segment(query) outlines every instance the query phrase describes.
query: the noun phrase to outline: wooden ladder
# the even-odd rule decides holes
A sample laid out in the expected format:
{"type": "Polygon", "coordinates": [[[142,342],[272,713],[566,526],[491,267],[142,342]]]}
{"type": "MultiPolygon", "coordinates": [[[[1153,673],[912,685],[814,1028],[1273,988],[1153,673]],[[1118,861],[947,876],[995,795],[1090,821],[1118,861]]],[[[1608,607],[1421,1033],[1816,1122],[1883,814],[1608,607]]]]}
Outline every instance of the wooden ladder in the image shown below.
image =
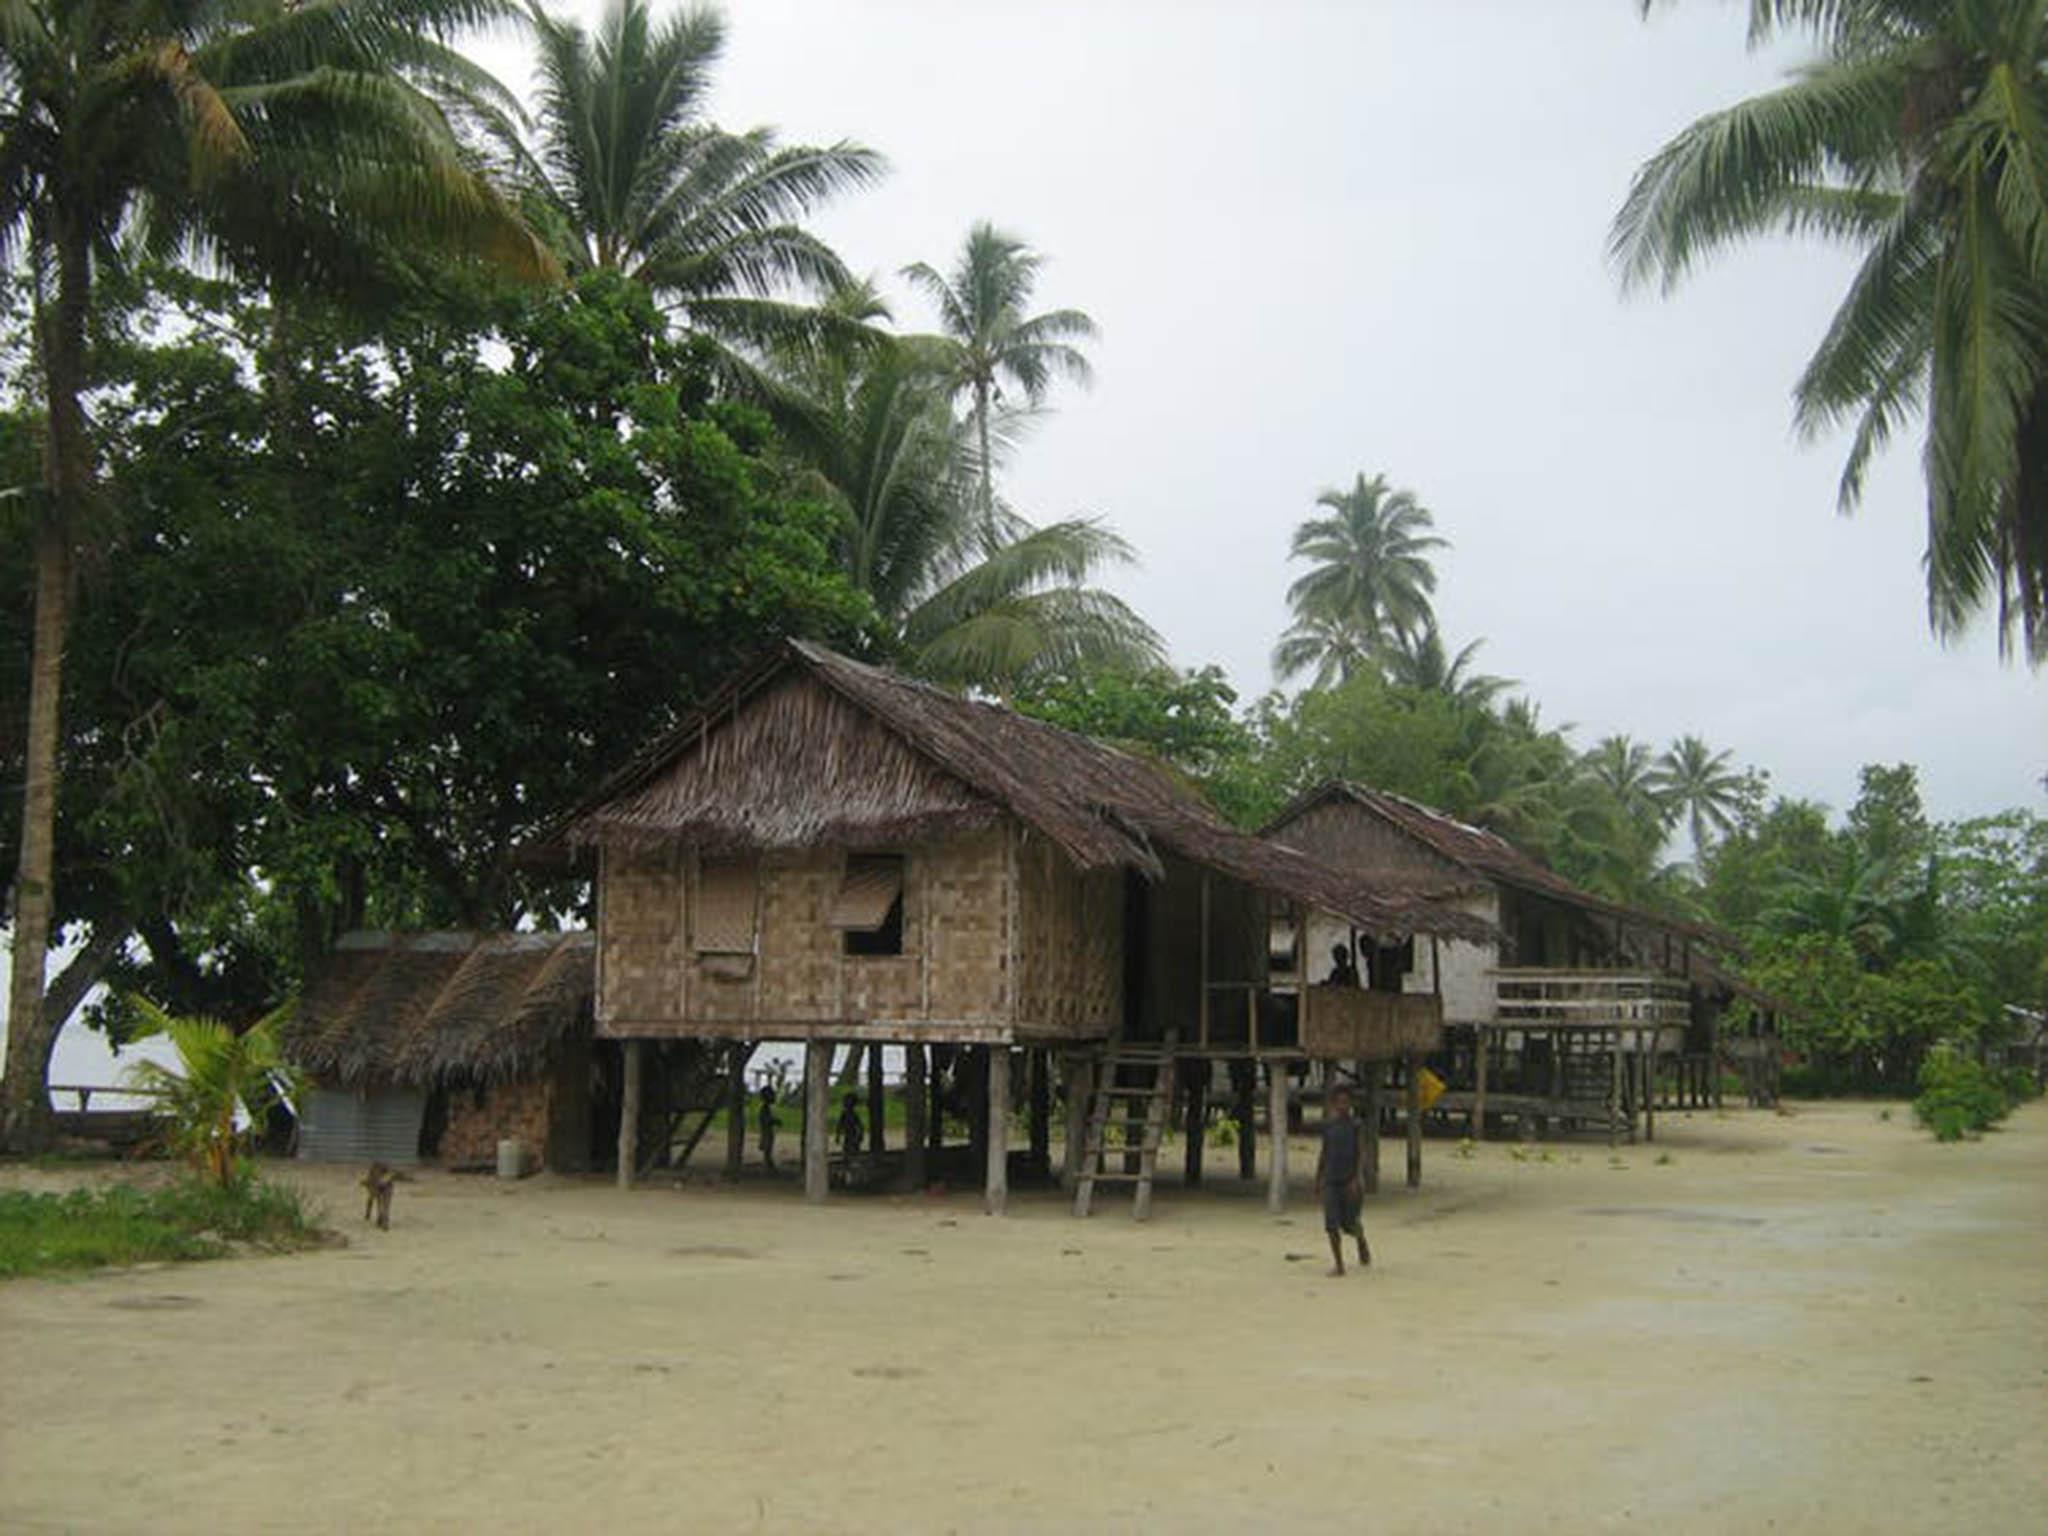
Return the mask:
{"type": "Polygon", "coordinates": [[[1162,1042],[1131,1042],[1111,1040],[1101,1066],[1086,1127],[1084,1153],[1074,1191],[1074,1215],[1089,1216],[1097,1182],[1133,1184],[1133,1219],[1148,1219],[1158,1154],[1175,1085],[1175,1042],[1170,1038],[1162,1042]],[[1146,1101],[1137,1171],[1112,1170],[1106,1165],[1110,1157],[1122,1160],[1130,1148],[1107,1145],[1110,1124],[1127,1122],[1112,1111],[1135,1100],[1146,1101]],[[1118,1084],[1121,1067],[1153,1065],[1151,1085],[1118,1084]]]}

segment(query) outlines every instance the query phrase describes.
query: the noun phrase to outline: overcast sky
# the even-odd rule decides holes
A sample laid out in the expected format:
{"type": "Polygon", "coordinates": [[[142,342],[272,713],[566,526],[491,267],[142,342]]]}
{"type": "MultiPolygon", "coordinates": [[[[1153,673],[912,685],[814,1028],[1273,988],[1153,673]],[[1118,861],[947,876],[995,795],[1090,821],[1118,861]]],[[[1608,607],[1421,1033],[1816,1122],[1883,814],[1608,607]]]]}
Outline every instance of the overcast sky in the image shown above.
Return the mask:
{"type": "MultiPolygon", "coordinates": [[[[1917,761],[1934,811],[1950,817],[2046,801],[2048,678],[1999,663],[1990,626],[1950,649],[1929,638],[1920,568],[1923,514],[1914,448],[1892,454],[1853,521],[1832,511],[1841,444],[1800,445],[1790,432],[1789,387],[1844,287],[1846,255],[1789,244],[1734,254],[1672,297],[1621,295],[1604,255],[1605,231],[1636,164],[1698,113],[1770,85],[1793,56],[1748,54],[1740,6],[1690,0],[1639,21],[1633,0],[1395,0],[1265,4],[735,0],[711,111],[725,127],[777,124],[790,140],[860,139],[891,158],[886,184],[833,206],[816,224],[855,269],[881,274],[906,325],[929,323],[896,274],[913,259],[945,264],[977,217],[1020,231],[1048,256],[1041,306],[1082,306],[1103,326],[1093,391],[1066,391],[1005,478],[1010,500],[1037,519],[1100,513],[1138,545],[1143,567],[1113,582],[1164,632],[1179,664],[1221,663],[1247,695],[1270,686],[1269,650],[1286,621],[1287,539],[1320,490],[1377,471],[1416,492],[1455,547],[1441,562],[1440,612],[1454,644],[1484,635],[1484,667],[1516,677],[1585,743],[1614,730],[1660,742],[1688,730],[1772,770],[1779,788],[1845,805],[1863,761],[1917,761]]],[[[480,50],[509,82],[525,78],[523,50],[502,38],[480,50]]]]}

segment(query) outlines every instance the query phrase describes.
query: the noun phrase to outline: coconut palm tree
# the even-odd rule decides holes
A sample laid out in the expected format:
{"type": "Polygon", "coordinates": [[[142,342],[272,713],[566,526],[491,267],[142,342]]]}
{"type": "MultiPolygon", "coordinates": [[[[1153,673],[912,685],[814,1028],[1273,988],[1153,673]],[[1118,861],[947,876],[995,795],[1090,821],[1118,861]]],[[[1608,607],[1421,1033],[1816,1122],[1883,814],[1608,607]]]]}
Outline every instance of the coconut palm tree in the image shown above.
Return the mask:
{"type": "MultiPolygon", "coordinates": [[[[1430,599],[1437,581],[1429,553],[1448,544],[1430,531],[1434,517],[1408,491],[1392,487],[1382,474],[1369,479],[1361,473],[1350,490],[1326,489],[1317,501],[1333,515],[1305,520],[1295,529],[1289,558],[1310,560],[1314,566],[1289,587],[1288,600],[1302,637],[1355,635],[1370,652],[1427,627],[1434,617],[1430,599]]],[[[1318,662],[1318,653],[1305,643],[1291,646],[1284,640],[1273,661],[1283,680],[1318,662]]]]}
{"type": "Polygon", "coordinates": [[[128,1084],[158,1096],[158,1108],[170,1121],[170,1146],[215,1184],[225,1187],[234,1182],[243,1145],[249,1137],[260,1134],[272,1107],[291,1102],[300,1088],[300,1075],[286,1062],[279,1033],[292,1008],[288,1003],[239,1033],[217,1019],[204,1016],[173,1016],[146,998],[130,999],[148,1035],[166,1037],[179,1059],[176,1070],[146,1059],[128,1068],[128,1084]]]}
{"type": "Polygon", "coordinates": [[[1497,696],[1514,685],[1516,680],[1470,671],[1478,649],[1486,642],[1481,638],[1468,643],[1452,656],[1432,615],[1420,631],[1401,633],[1380,651],[1379,660],[1390,683],[1426,692],[1435,692],[1478,709],[1487,708],[1497,696]]]}
{"type": "Polygon", "coordinates": [[[51,888],[61,673],[76,551],[92,535],[97,455],[83,399],[92,383],[88,345],[109,279],[134,249],[169,257],[200,250],[218,267],[304,286],[388,272],[407,252],[466,252],[537,274],[553,266],[479,170],[442,103],[484,120],[510,108],[501,89],[448,44],[462,26],[507,10],[498,0],[424,0],[351,6],[161,0],[115,5],[86,0],[16,0],[0,9],[0,256],[25,258],[34,313],[33,364],[47,419],[34,531],[35,589],[23,826],[15,891],[3,1140],[35,1146],[48,1133],[47,1068],[56,1026],[40,1006],[54,897],[51,888]]]}
{"type": "Polygon", "coordinates": [[[1028,408],[1040,405],[1056,380],[1065,378],[1085,386],[1092,381],[1092,369],[1079,343],[1095,339],[1100,332],[1091,317],[1077,309],[1059,309],[1030,316],[1027,311],[1043,259],[1021,239],[984,221],[973,225],[951,272],[944,275],[923,262],[906,267],[903,274],[935,304],[946,343],[945,366],[955,393],[967,397],[975,440],[981,510],[984,518],[994,518],[992,414],[1003,403],[1005,385],[1015,388],[1028,408]]]}
{"type": "Polygon", "coordinates": [[[1763,42],[1795,28],[1817,37],[1821,56],[1780,88],[1698,119],[1641,167],[1613,226],[1611,244],[1627,284],[1659,278],[1667,289],[1724,247],[1779,231],[1822,236],[1861,252],[1861,266],[1795,389],[1795,422],[1809,436],[1854,423],[1838,499],[1845,511],[1859,502],[1870,457],[1917,417],[1924,417],[1929,615],[1938,633],[1951,635],[1987,604],[1996,604],[2003,647],[2018,628],[2035,662],[2048,654],[2048,190],[2048,7],[2024,0],[1750,0],[1751,38],[1763,42]]]}
{"type": "Polygon", "coordinates": [[[763,397],[801,471],[798,489],[826,500],[839,512],[841,555],[851,581],[867,594],[906,667],[937,681],[1009,693],[1035,677],[1083,665],[1145,669],[1162,663],[1165,649],[1156,634],[1119,599],[1088,584],[1100,570],[1133,558],[1128,544],[1096,521],[1079,518],[1036,527],[998,503],[991,522],[977,509],[967,432],[952,413],[946,351],[934,338],[886,338],[839,350],[828,366],[815,366],[775,383],[763,397]]]}
{"type": "Polygon", "coordinates": [[[1372,642],[1350,620],[1317,616],[1297,620],[1283,634],[1273,653],[1273,666],[1278,677],[1283,680],[1311,671],[1310,687],[1318,691],[1339,687],[1361,672],[1374,668],[1378,652],[1372,642]]]}
{"type": "Polygon", "coordinates": [[[633,277],[677,307],[684,325],[715,338],[759,347],[813,328],[816,312],[781,296],[794,290],[827,291],[848,277],[838,257],[801,222],[834,195],[876,182],[886,167],[877,153],[846,140],[823,146],[782,145],[767,127],[732,133],[704,120],[705,98],[726,37],[723,19],[713,8],[688,7],[657,23],[645,0],[610,0],[593,33],[534,7],[531,24],[538,46],[539,96],[532,141],[502,130],[493,136],[525,194],[528,211],[572,272],[604,268],[633,277]]]}
{"type": "Polygon", "coordinates": [[[1689,734],[1677,738],[1655,763],[1651,776],[1653,790],[1674,814],[1687,818],[1696,865],[1702,865],[1712,834],[1729,830],[1741,802],[1743,776],[1731,766],[1729,751],[1712,751],[1701,737],[1689,734]]]}

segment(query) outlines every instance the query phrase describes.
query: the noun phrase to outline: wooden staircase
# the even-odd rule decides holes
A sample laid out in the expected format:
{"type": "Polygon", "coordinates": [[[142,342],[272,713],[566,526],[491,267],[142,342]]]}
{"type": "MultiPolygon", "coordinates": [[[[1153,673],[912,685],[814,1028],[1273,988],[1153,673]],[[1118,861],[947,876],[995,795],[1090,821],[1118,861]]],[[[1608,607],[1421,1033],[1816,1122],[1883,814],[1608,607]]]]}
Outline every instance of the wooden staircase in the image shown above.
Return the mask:
{"type": "Polygon", "coordinates": [[[1158,1154],[1175,1085],[1174,1039],[1161,1042],[1110,1041],[1100,1067],[1086,1128],[1084,1152],[1074,1191],[1074,1214],[1082,1218],[1090,1214],[1096,1183],[1133,1184],[1133,1218],[1148,1219],[1158,1154]],[[1128,1107],[1136,1100],[1144,1103],[1143,1132],[1136,1150],[1138,1166],[1134,1173],[1121,1167],[1132,1147],[1107,1144],[1110,1126],[1128,1124],[1128,1107]],[[1144,1074],[1123,1072],[1125,1068],[1152,1068],[1150,1083],[1120,1083],[1120,1077],[1144,1074]],[[1112,1157],[1120,1165],[1113,1171],[1108,1165],[1112,1157]]]}

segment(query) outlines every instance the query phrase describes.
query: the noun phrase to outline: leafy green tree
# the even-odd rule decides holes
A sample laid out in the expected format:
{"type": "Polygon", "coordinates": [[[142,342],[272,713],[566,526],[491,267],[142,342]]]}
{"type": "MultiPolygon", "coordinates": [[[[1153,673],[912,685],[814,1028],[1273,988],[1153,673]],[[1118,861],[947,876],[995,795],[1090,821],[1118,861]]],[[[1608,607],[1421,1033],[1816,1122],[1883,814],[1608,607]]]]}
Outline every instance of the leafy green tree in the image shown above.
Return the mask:
{"type": "Polygon", "coordinates": [[[1253,827],[1272,817],[1285,802],[1250,726],[1233,711],[1238,696],[1218,667],[1182,672],[1161,668],[1138,672],[1080,668],[1037,681],[1013,702],[1023,713],[1158,759],[1207,795],[1222,814],[1239,825],[1253,827]]]}
{"type": "Polygon", "coordinates": [[[170,1146],[216,1186],[226,1188],[235,1182],[245,1141],[261,1132],[272,1108],[292,1101],[302,1086],[298,1074],[284,1059],[280,1031],[290,1005],[275,1010],[239,1032],[214,1017],[172,1015],[145,998],[136,998],[132,1005],[144,1022],[144,1034],[164,1036],[175,1050],[179,1064],[175,1070],[145,1058],[129,1067],[127,1076],[133,1086],[158,1095],[157,1108],[171,1121],[170,1146]]]}
{"type": "Polygon", "coordinates": [[[1341,686],[1363,672],[1378,670],[1378,647],[1351,620],[1317,617],[1297,619],[1286,631],[1273,652],[1273,668],[1282,681],[1309,671],[1311,690],[1325,690],[1341,686]]]}
{"type": "Polygon", "coordinates": [[[33,371],[45,412],[41,471],[34,501],[34,625],[24,767],[24,812],[11,925],[10,1025],[2,1141],[34,1146],[48,1136],[47,1065],[56,1030],[41,1006],[52,921],[62,662],[70,629],[74,557],[95,542],[99,445],[85,407],[94,379],[89,341],[128,252],[204,248],[219,265],[304,288],[391,267],[412,252],[477,254],[538,274],[548,265],[461,144],[439,102],[450,99],[487,118],[503,93],[446,42],[460,27],[506,9],[492,0],[431,0],[341,9],[264,0],[231,7],[197,2],[106,5],[80,0],[19,0],[0,17],[0,246],[26,256],[35,313],[33,371]]]}
{"type": "Polygon", "coordinates": [[[903,272],[936,306],[945,343],[941,356],[951,390],[969,400],[982,516],[995,518],[993,421],[1007,385],[1017,391],[1026,407],[1038,407],[1061,377],[1086,386],[1093,374],[1081,344],[1100,334],[1093,319],[1078,308],[1027,314],[1043,259],[1020,238],[983,221],[973,225],[951,271],[943,274],[925,263],[914,263],[903,272]]]}
{"type": "MultiPolygon", "coordinates": [[[[119,553],[75,636],[63,849],[67,915],[138,933],[144,944],[113,963],[108,979],[191,1010],[244,1018],[277,1001],[302,963],[350,926],[507,926],[567,910],[578,890],[517,857],[520,846],[658,727],[781,633],[846,641],[872,623],[872,610],[840,573],[830,509],[777,495],[772,433],[756,411],[714,401],[700,350],[673,337],[646,290],[613,274],[591,274],[566,291],[479,294],[417,305],[374,331],[302,311],[289,359],[258,349],[272,334],[267,307],[231,288],[212,289],[160,318],[161,338],[109,349],[108,495],[123,511],[119,553]],[[269,360],[289,366],[300,406],[319,431],[310,451],[271,439],[269,360]]],[[[103,1022],[123,1032],[135,1024],[116,1006],[103,1022]]]]}
{"type": "Polygon", "coordinates": [[[839,258],[802,222],[834,195],[873,184],[885,170],[880,155],[846,140],[823,146],[783,145],[767,127],[734,134],[704,120],[705,98],[725,41],[724,19],[710,7],[686,7],[657,22],[645,0],[609,0],[594,34],[535,8],[531,25],[538,45],[539,93],[532,144],[507,129],[495,136],[534,219],[572,272],[606,270],[631,277],[677,308],[686,327],[724,341],[763,346],[812,332],[817,312],[785,297],[790,290],[825,292],[848,276],[839,258]]]}
{"type": "Polygon", "coordinates": [[[1672,813],[1686,819],[1697,864],[1703,864],[1712,835],[1730,830],[1743,788],[1743,777],[1732,765],[1729,751],[1712,751],[1700,736],[1689,734],[1677,738],[1657,760],[1653,773],[1653,791],[1672,813]]]}
{"type": "Polygon", "coordinates": [[[1817,39],[1821,56],[1778,89],[1711,114],[1688,126],[1640,169],[1613,226],[1612,246],[1629,284],[1657,277],[1668,288],[1727,246],[1776,232],[1817,235],[1861,252],[1861,267],[1795,389],[1796,424],[1810,436],[1855,423],[1838,499],[1845,510],[1859,503],[1870,458],[1916,417],[1925,417],[1929,610],[1936,631],[1951,635],[1987,604],[1996,603],[2002,644],[2019,628],[2032,659],[2048,655],[2048,311],[2048,10],[2027,0],[1750,0],[1750,32],[1757,43],[1797,30],[1817,39]]]}
{"type": "MultiPolygon", "coordinates": [[[[1292,583],[1287,596],[1295,621],[1275,652],[1274,666],[1283,681],[1313,667],[1328,677],[1336,650],[1361,641],[1367,654],[1430,625],[1436,577],[1429,555],[1448,543],[1430,532],[1434,519],[1409,491],[1393,488],[1382,474],[1368,479],[1361,473],[1350,490],[1326,489],[1317,500],[1332,515],[1307,519],[1295,529],[1289,558],[1311,561],[1313,567],[1292,583]]],[[[1334,677],[1346,676],[1352,664],[1347,659],[1334,666],[1334,677]]]]}

